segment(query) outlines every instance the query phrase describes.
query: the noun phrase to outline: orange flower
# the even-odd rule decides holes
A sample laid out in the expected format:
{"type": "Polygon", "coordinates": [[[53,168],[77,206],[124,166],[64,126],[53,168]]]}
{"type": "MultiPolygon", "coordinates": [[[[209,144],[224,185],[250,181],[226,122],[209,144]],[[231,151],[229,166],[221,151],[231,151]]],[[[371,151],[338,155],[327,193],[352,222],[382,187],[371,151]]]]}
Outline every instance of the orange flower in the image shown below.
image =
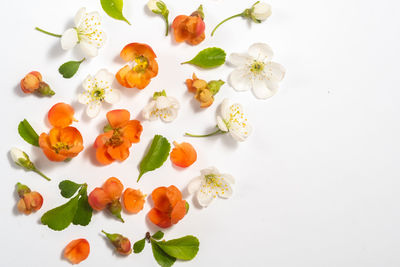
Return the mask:
{"type": "Polygon", "coordinates": [[[120,198],[123,190],[123,186],[119,179],[115,178],[116,177],[111,177],[105,182],[101,188],[99,187],[95,188],[88,196],[88,201],[91,207],[95,210],[100,211],[106,208],[115,216],[123,222],[124,222],[121,216],[121,212],[122,206],[121,208],[120,198]]]}
{"type": "Polygon", "coordinates": [[[51,125],[55,127],[66,127],[72,124],[72,122],[77,120],[74,117],[74,110],[69,104],[63,103],[58,103],[54,105],[53,105],[51,109],[49,110],[48,115],[48,119],[51,125]]]}
{"type": "Polygon", "coordinates": [[[52,161],[63,161],[74,157],[78,155],[83,149],[83,141],[82,137],[80,133],[77,129],[73,127],[69,127],[61,128],[56,127],[50,130],[49,134],[43,133],[39,136],[39,145],[48,159],[52,161]]]}
{"type": "Polygon", "coordinates": [[[126,110],[123,109],[119,110],[114,110],[107,113],[107,119],[109,123],[109,126],[105,127],[108,131],[100,135],[96,138],[94,146],[96,149],[96,157],[99,163],[106,165],[111,163],[116,160],[123,161],[129,156],[129,149],[133,143],[138,143],[143,129],[139,121],[135,120],[130,120],[130,113],[126,110]]]}
{"type": "Polygon", "coordinates": [[[64,252],[64,258],[65,258],[73,264],[77,264],[86,259],[89,255],[90,251],[90,247],[89,242],[85,239],[77,239],[72,241],[65,247],[64,252]]]}
{"type": "Polygon", "coordinates": [[[202,6],[200,6],[198,10],[194,12],[189,16],[183,15],[177,16],[174,20],[172,24],[172,29],[173,27],[175,41],[179,43],[185,41],[192,45],[196,45],[202,42],[205,38],[205,24],[203,20],[204,19],[204,15],[202,11],[202,6]]]}
{"type": "Polygon", "coordinates": [[[123,200],[124,206],[127,211],[131,213],[137,213],[142,210],[145,202],[145,197],[140,190],[136,190],[131,188],[128,188],[124,191],[123,196],[123,200]]]}
{"type": "Polygon", "coordinates": [[[184,168],[188,167],[194,163],[197,159],[197,155],[196,151],[191,144],[184,142],[180,144],[176,143],[178,142],[173,142],[175,148],[171,151],[170,156],[171,161],[176,165],[184,168]]]}
{"type": "Polygon", "coordinates": [[[39,193],[35,191],[31,192],[30,188],[25,185],[18,183],[17,184],[17,191],[20,198],[19,202],[17,203],[17,207],[20,212],[25,214],[28,215],[38,210],[42,207],[43,202],[43,198],[40,193],[39,193]]]}
{"type": "Polygon", "coordinates": [[[135,65],[133,67],[126,65],[117,72],[116,78],[121,85],[128,88],[133,88],[144,89],[150,82],[151,78],[155,77],[158,73],[158,65],[155,59],[157,57],[151,47],[145,44],[137,43],[130,43],[123,48],[120,54],[120,56],[124,61],[129,62],[134,62],[135,65]]]}
{"type": "Polygon", "coordinates": [[[186,201],[182,199],[182,195],[180,191],[174,186],[172,185],[168,187],[160,187],[155,189],[152,193],[152,197],[154,204],[154,208],[152,208],[148,214],[150,221],[155,224],[162,228],[167,228],[179,222],[186,214],[188,209],[188,205],[186,201]]]}

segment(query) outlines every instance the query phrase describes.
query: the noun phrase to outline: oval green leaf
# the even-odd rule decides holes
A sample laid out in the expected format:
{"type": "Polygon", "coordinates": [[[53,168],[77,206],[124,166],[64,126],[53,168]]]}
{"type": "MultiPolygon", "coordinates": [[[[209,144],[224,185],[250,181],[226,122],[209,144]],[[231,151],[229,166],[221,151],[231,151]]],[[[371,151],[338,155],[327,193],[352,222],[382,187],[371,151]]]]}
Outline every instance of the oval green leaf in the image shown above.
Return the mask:
{"type": "Polygon", "coordinates": [[[69,180],[64,180],[59,183],[59,188],[61,192],[60,192],[63,197],[68,198],[72,197],[81,186],[81,184],[78,184],[69,180]]]}
{"type": "Polygon", "coordinates": [[[133,248],[133,252],[136,254],[142,252],[145,246],[145,243],[146,239],[144,238],[134,243],[133,248]]]}
{"type": "Polygon", "coordinates": [[[30,144],[38,147],[39,145],[39,137],[38,135],[26,119],[25,119],[19,123],[18,127],[18,131],[20,135],[26,142],[30,144]]]}
{"type": "Polygon", "coordinates": [[[180,64],[190,64],[198,66],[202,68],[207,68],[205,69],[213,68],[217,67],[225,63],[226,58],[226,54],[224,50],[220,48],[214,47],[212,48],[208,48],[201,51],[191,60],[180,64]]]}
{"type": "Polygon", "coordinates": [[[176,258],[173,257],[164,252],[159,246],[159,242],[152,240],[151,241],[153,255],[158,264],[163,267],[169,267],[173,265],[175,263],[176,259],[176,258]]]}
{"type": "Polygon", "coordinates": [[[153,238],[157,240],[159,240],[163,238],[164,237],[164,233],[162,231],[158,231],[152,235],[152,239],[153,238]]]}
{"type": "Polygon", "coordinates": [[[170,152],[171,146],[167,139],[164,137],[160,135],[155,135],[152,142],[150,149],[142,160],[140,164],[140,173],[137,182],[138,182],[144,173],[151,171],[161,167],[168,157],[170,152]]]}
{"type": "Polygon", "coordinates": [[[123,8],[123,0],[101,0],[101,5],[104,11],[111,17],[115,19],[124,21],[130,25],[132,24],[124,17],[122,12],[123,8]]]}
{"type": "Polygon", "coordinates": [[[59,73],[65,78],[69,78],[73,77],[78,70],[80,66],[80,64],[86,59],[84,58],[80,61],[69,61],[63,64],[59,67],[59,73]]]}
{"type": "Polygon", "coordinates": [[[77,196],[71,199],[66,203],[65,204],[48,211],[41,217],[41,222],[45,225],[46,225],[50,228],[57,231],[60,231],[66,228],[70,225],[73,220],[78,207],[79,195],[77,195],[77,196]]]}
{"type": "Polygon", "coordinates": [[[174,239],[167,241],[157,242],[158,245],[164,252],[173,257],[182,260],[190,260],[194,258],[197,254],[199,249],[199,240],[194,236],[189,235],[181,238],[175,239],[174,239]]]}

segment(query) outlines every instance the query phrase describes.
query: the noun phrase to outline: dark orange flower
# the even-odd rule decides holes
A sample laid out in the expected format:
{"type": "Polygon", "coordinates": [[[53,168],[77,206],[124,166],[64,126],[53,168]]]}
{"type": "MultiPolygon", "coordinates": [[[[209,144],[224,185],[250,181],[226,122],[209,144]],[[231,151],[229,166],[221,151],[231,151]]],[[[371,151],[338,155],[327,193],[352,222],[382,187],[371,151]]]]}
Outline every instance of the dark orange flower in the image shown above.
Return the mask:
{"type": "Polygon", "coordinates": [[[56,127],[50,130],[49,134],[43,133],[39,136],[39,145],[48,159],[52,161],[63,161],[74,157],[78,155],[83,149],[83,140],[81,134],[76,128],[68,126],[70,127],[60,128],[56,127]]]}
{"type": "Polygon", "coordinates": [[[127,211],[131,213],[136,213],[140,212],[143,208],[145,201],[145,197],[140,190],[136,190],[131,188],[128,188],[124,191],[123,196],[123,200],[124,206],[127,211]]]}
{"type": "Polygon", "coordinates": [[[176,42],[180,43],[185,41],[192,45],[196,45],[202,42],[205,38],[205,24],[203,20],[204,17],[201,5],[198,10],[194,12],[189,16],[184,15],[180,15],[175,18],[172,24],[172,28],[174,32],[174,37],[176,42]]]}
{"type": "Polygon", "coordinates": [[[182,200],[182,195],[178,188],[172,185],[168,187],[161,187],[157,188],[152,192],[151,196],[154,203],[154,208],[152,208],[148,214],[150,221],[155,224],[162,228],[167,228],[177,223],[186,215],[187,211],[187,202],[184,200],[182,200]]]}
{"type": "Polygon", "coordinates": [[[139,121],[135,120],[130,120],[130,113],[126,110],[123,109],[119,110],[114,110],[107,113],[107,119],[109,123],[109,127],[106,127],[108,131],[98,136],[95,141],[96,157],[99,163],[106,165],[111,163],[116,160],[123,161],[129,156],[129,149],[133,143],[138,143],[143,129],[139,121]]]}
{"type": "Polygon", "coordinates": [[[77,239],[72,241],[65,247],[64,252],[64,258],[65,258],[73,264],[77,264],[86,259],[89,255],[90,251],[90,247],[89,242],[85,239],[77,239]]]}
{"type": "Polygon", "coordinates": [[[155,77],[158,73],[158,65],[155,59],[156,55],[150,46],[145,44],[137,43],[130,43],[123,48],[120,54],[120,56],[124,61],[128,62],[132,62],[134,66],[125,65],[124,67],[120,69],[116,75],[116,78],[121,85],[128,88],[133,88],[144,89],[150,82],[151,78],[155,77]]]}
{"type": "Polygon", "coordinates": [[[197,155],[196,151],[191,144],[184,142],[180,144],[174,142],[175,148],[171,151],[170,156],[171,161],[176,165],[183,168],[188,167],[194,163],[197,159],[197,155]]]}
{"type": "Polygon", "coordinates": [[[119,199],[121,197],[123,190],[123,186],[119,179],[115,178],[116,177],[111,177],[105,182],[101,188],[99,187],[96,188],[89,194],[88,199],[89,205],[95,210],[100,211],[106,208],[115,216],[123,222],[124,222],[121,216],[121,211],[122,207],[119,199]]]}

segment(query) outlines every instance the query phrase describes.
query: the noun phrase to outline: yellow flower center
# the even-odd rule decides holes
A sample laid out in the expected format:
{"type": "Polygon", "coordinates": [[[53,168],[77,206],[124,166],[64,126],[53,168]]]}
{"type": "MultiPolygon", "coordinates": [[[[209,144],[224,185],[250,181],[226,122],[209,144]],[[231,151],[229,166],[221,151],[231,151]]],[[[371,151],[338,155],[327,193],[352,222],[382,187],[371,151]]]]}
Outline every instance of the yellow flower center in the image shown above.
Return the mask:
{"type": "Polygon", "coordinates": [[[112,146],[115,147],[121,145],[123,142],[122,138],[122,134],[120,130],[120,128],[117,128],[113,130],[113,134],[111,138],[108,140],[107,144],[112,146]]]}
{"type": "Polygon", "coordinates": [[[69,148],[69,145],[63,142],[57,142],[53,147],[54,151],[58,154],[61,150],[69,150],[70,146],[69,148]]]}
{"type": "Polygon", "coordinates": [[[138,56],[140,57],[136,57],[134,61],[135,61],[134,71],[139,72],[144,72],[148,67],[149,63],[147,58],[143,56],[138,56]]]}
{"type": "Polygon", "coordinates": [[[91,97],[94,99],[101,101],[103,101],[105,97],[104,94],[105,96],[105,90],[101,88],[98,88],[96,85],[93,90],[91,92],[91,97]]]}
{"type": "Polygon", "coordinates": [[[265,67],[265,63],[260,61],[254,61],[251,65],[250,69],[253,73],[257,74],[263,71],[265,67]]]}

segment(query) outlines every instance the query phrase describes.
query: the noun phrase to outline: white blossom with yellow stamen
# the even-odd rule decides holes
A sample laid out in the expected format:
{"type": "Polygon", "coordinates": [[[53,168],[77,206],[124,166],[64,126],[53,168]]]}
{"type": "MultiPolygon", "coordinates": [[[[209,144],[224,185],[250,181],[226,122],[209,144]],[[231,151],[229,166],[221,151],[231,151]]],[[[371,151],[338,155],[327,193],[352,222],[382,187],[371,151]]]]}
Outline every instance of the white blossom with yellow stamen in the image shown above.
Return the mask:
{"type": "Polygon", "coordinates": [[[97,56],[98,52],[98,48],[101,48],[104,44],[106,40],[106,34],[100,29],[101,23],[100,16],[98,12],[87,13],[85,8],[81,8],[76,14],[74,19],[75,27],[68,29],[62,34],[61,41],[61,45],[64,50],[68,50],[73,48],[78,43],[82,51],[86,57],[92,57],[97,56]]]}
{"type": "Polygon", "coordinates": [[[196,194],[197,200],[201,206],[206,207],[212,202],[212,200],[218,196],[222,198],[229,198],[232,196],[233,192],[231,185],[235,183],[234,179],[231,175],[227,174],[221,174],[215,167],[211,167],[206,169],[201,170],[201,176],[195,178],[190,182],[188,186],[188,190],[190,194],[196,194]]]}
{"type": "Polygon", "coordinates": [[[217,116],[217,124],[219,129],[223,132],[229,132],[234,139],[238,141],[244,141],[250,135],[252,131],[252,127],[248,124],[247,118],[244,113],[242,105],[237,103],[230,105],[228,98],[224,100],[221,105],[220,110],[220,115],[217,116]]]}
{"type": "Polygon", "coordinates": [[[242,54],[234,53],[230,55],[229,62],[237,68],[229,75],[229,83],[236,91],[246,91],[252,89],[254,95],[260,99],[265,99],[274,95],[278,91],[279,83],[284,77],[285,73],[285,68],[281,65],[272,61],[273,53],[272,49],[266,44],[261,43],[257,43],[250,46],[247,54],[242,54]]]}
{"type": "Polygon", "coordinates": [[[143,109],[142,113],[143,117],[147,120],[155,120],[159,118],[166,122],[171,122],[177,117],[178,111],[180,107],[179,103],[177,99],[166,95],[165,91],[160,92],[156,92],[153,97],[149,104],[143,109]]]}
{"type": "Polygon", "coordinates": [[[82,85],[85,91],[78,96],[78,101],[83,104],[87,105],[86,112],[88,116],[92,118],[98,115],[101,107],[102,102],[106,102],[110,104],[113,104],[119,101],[120,97],[119,91],[111,87],[115,75],[105,69],[100,69],[94,77],[90,75],[87,76],[82,85]]]}

